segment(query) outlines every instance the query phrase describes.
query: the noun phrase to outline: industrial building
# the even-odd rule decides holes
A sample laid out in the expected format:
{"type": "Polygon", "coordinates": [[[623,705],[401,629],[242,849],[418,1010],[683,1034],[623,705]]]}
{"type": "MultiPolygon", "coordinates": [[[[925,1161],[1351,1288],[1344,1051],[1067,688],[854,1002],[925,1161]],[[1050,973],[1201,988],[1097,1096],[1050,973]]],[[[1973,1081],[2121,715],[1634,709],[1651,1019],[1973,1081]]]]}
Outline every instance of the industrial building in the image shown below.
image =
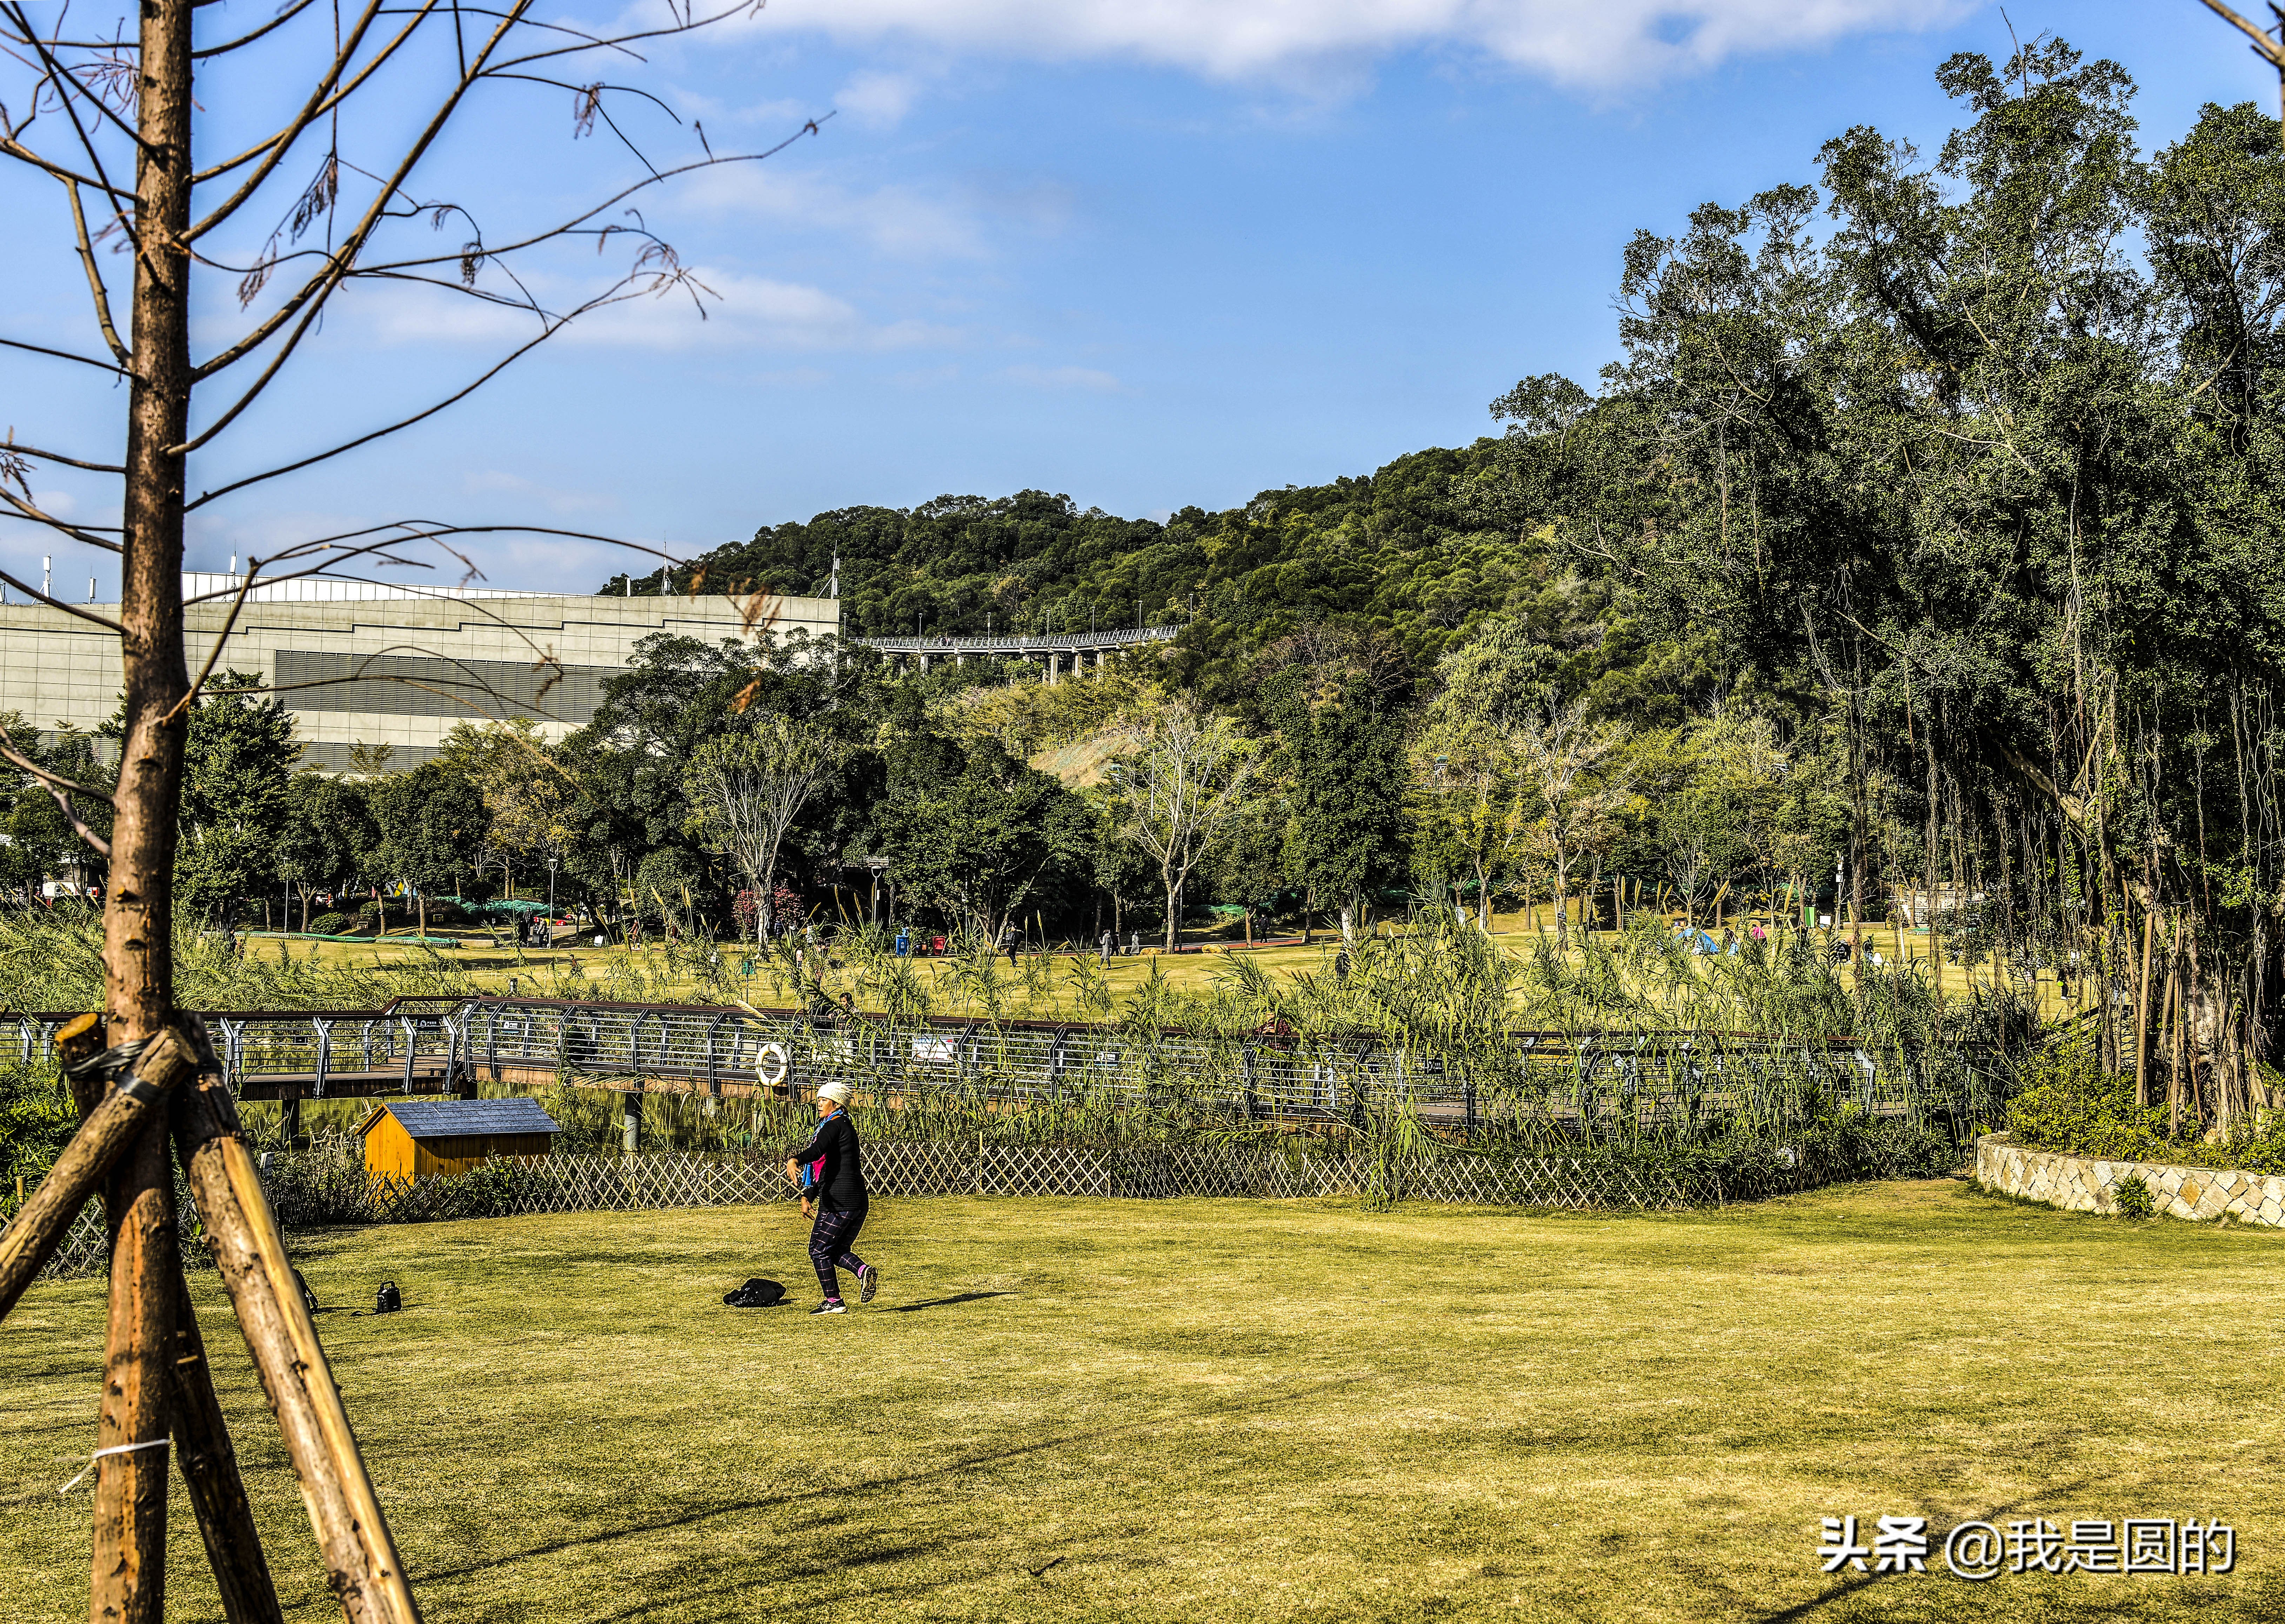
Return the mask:
{"type": "MultiPolygon", "coordinates": [[[[627,668],[641,639],[664,632],[715,643],[726,639],[834,634],[838,606],[831,598],[772,598],[750,631],[742,602],[721,596],[597,596],[415,586],[314,578],[256,585],[246,594],[216,670],[259,674],[294,716],[306,767],[344,771],[354,745],[392,747],[389,767],[401,771],[429,759],[454,724],[529,717],[555,740],[592,719],[604,679],[627,668]]],[[[120,710],[120,658],[115,633],[48,604],[0,603],[0,711],[14,711],[42,734],[99,727],[120,710]]],[[[189,664],[197,672],[229,617],[243,578],[225,574],[185,574],[189,664]]],[[[88,604],[90,612],[116,619],[117,605],[88,604]]]]}

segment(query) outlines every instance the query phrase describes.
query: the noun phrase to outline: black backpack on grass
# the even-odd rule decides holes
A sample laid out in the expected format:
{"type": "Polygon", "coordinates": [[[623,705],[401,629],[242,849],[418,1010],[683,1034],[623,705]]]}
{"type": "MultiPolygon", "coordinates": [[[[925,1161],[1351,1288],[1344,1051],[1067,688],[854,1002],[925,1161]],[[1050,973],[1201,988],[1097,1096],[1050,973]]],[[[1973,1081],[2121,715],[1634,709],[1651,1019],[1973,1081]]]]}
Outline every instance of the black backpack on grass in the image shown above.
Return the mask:
{"type": "Polygon", "coordinates": [[[755,1277],[749,1279],[739,1288],[725,1295],[723,1301],[726,1306],[735,1307],[766,1307],[776,1306],[786,1298],[786,1287],[774,1280],[755,1277]]]}

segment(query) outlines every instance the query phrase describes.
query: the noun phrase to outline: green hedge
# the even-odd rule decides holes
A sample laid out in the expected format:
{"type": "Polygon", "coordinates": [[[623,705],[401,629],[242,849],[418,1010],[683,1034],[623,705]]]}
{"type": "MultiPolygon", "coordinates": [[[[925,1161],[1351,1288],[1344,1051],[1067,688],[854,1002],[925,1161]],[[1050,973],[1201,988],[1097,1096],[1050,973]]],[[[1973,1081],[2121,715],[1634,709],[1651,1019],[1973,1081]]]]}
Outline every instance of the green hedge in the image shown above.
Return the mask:
{"type": "Polygon", "coordinates": [[[2231,1140],[2211,1142],[2169,1133],[2169,1110],[2162,1104],[2136,1106],[2132,1076],[2103,1073],[2092,1043],[2055,1045],[2036,1055],[2022,1069],[2020,1087],[2009,1108],[2008,1130],[2019,1144],[2030,1148],[2112,1160],[2239,1168],[2266,1173],[2285,1172],[2285,1119],[2273,1119],[2265,1134],[2248,1130],[2231,1140]]]}

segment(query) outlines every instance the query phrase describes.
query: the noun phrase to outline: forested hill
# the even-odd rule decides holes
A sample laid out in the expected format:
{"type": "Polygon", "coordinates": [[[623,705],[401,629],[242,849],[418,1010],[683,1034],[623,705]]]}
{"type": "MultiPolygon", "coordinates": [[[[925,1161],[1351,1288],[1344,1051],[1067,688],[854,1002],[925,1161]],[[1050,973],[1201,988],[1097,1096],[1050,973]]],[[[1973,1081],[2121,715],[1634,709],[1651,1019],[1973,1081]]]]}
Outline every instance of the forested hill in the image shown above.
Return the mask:
{"type": "MultiPolygon", "coordinates": [[[[750,543],[720,548],[699,560],[701,590],[824,593],[837,549],[848,631],[860,635],[1103,627],[1174,622],[1187,628],[1170,657],[1180,678],[1217,697],[1229,694],[1262,648],[1313,621],[1375,630],[1396,640],[1417,674],[1491,616],[1521,617],[1546,641],[1585,654],[1619,634],[1587,679],[1601,677],[1612,654],[1640,663],[1623,625],[1609,625],[1604,599],[1562,574],[1536,535],[1485,528],[1464,511],[1457,491],[1500,444],[1488,438],[1464,450],[1428,449],[1400,458],[1371,475],[1265,491],[1244,506],[1214,513],[1186,506],[1164,524],[1080,508],[1067,497],[1031,490],[997,498],[948,495],[909,510],[860,506],[761,529],[750,543]]],[[[633,585],[637,594],[662,590],[656,575],[633,585]]],[[[671,590],[687,590],[689,575],[676,570],[671,590]]]]}

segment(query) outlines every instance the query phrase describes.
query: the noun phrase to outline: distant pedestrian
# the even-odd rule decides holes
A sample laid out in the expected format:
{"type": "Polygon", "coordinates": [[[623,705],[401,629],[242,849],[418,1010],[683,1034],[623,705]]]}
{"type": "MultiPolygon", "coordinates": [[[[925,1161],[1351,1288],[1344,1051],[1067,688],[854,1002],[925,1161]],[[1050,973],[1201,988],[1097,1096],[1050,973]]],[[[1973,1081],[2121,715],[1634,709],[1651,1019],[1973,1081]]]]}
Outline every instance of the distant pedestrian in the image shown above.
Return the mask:
{"type": "Polygon", "coordinates": [[[1114,934],[1108,927],[1102,930],[1099,940],[1100,962],[1107,968],[1112,956],[1115,941],[1114,934]]]}
{"type": "Polygon", "coordinates": [[[1012,969],[1016,964],[1017,938],[1012,922],[1003,922],[997,941],[997,950],[1007,956],[1012,969]]]}
{"type": "Polygon", "coordinates": [[[858,1136],[844,1110],[851,1093],[847,1084],[836,1080],[819,1088],[816,1102],[820,1120],[811,1142],[786,1163],[788,1173],[800,1189],[803,1216],[814,1218],[809,1252],[824,1296],[813,1315],[845,1313],[837,1270],[851,1269],[859,1283],[860,1302],[871,1302],[878,1288],[879,1273],[853,1254],[853,1243],[866,1219],[868,1204],[858,1136]]]}
{"type": "Polygon", "coordinates": [[[1139,930],[1131,931],[1127,949],[1127,956],[1139,956],[1141,951],[1139,930]]]}

